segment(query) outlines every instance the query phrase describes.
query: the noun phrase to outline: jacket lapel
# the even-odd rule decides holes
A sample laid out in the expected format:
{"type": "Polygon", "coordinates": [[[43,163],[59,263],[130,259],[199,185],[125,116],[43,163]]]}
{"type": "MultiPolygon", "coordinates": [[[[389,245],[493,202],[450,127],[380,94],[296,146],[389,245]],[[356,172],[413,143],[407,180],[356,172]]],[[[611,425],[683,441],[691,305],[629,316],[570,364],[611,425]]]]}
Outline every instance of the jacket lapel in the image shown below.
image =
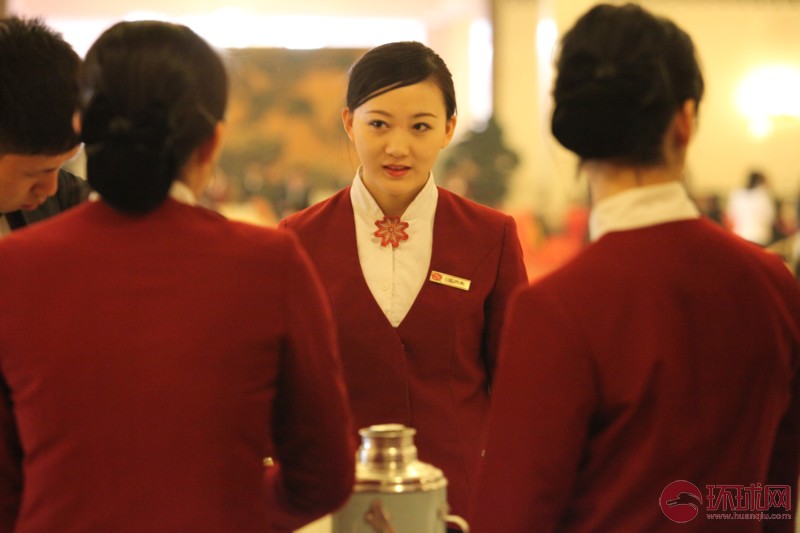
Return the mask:
{"type": "Polygon", "coordinates": [[[394,329],[375,300],[365,280],[359,259],[352,205],[348,186],[333,202],[328,227],[327,238],[330,243],[330,253],[325,254],[321,261],[316,262],[324,268],[329,293],[335,307],[347,308],[347,315],[359,316],[365,327],[385,329],[393,333],[394,329]]]}
{"type": "Polygon", "coordinates": [[[468,279],[472,267],[463,250],[464,236],[455,217],[449,196],[440,189],[434,222],[431,262],[427,271],[425,280],[412,306],[398,329],[429,327],[432,321],[454,327],[452,317],[456,316],[459,303],[465,294],[465,291],[431,281],[431,272],[433,271],[468,279]]]}

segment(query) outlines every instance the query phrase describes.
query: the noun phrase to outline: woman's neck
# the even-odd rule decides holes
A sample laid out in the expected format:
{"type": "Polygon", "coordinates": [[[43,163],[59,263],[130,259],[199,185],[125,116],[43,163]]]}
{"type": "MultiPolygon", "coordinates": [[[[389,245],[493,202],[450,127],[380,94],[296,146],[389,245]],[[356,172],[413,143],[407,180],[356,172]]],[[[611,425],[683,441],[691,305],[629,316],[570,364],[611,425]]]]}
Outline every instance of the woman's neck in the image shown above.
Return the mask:
{"type": "Polygon", "coordinates": [[[387,216],[391,216],[402,217],[413,200],[407,201],[406,199],[394,198],[392,197],[387,199],[385,198],[381,200],[376,199],[376,202],[380,208],[382,213],[387,216]]]}
{"type": "Polygon", "coordinates": [[[593,204],[619,193],[636,188],[652,185],[683,181],[688,143],[694,132],[696,116],[696,103],[689,99],[682,106],[673,119],[662,140],[662,162],[652,165],[640,165],[619,163],[611,160],[587,160],[582,162],[581,169],[588,179],[593,204]]]}
{"type": "Polygon", "coordinates": [[[402,217],[408,208],[424,188],[424,185],[418,190],[406,195],[395,195],[389,194],[384,191],[377,190],[373,190],[362,176],[361,180],[367,190],[377,204],[383,214],[387,216],[391,216],[402,217]]]}
{"type": "Polygon", "coordinates": [[[589,161],[582,164],[581,169],[588,179],[592,202],[595,203],[612,196],[631,189],[683,180],[682,169],[666,166],[635,166],[621,165],[604,161],[589,161]]]}
{"type": "Polygon", "coordinates": [[[182,170],[176,179],[186,185],[197,198],[201,196],[211,179],[213,172],[210,165],[206,166],[196,165],[190,161],[182,170]]]}

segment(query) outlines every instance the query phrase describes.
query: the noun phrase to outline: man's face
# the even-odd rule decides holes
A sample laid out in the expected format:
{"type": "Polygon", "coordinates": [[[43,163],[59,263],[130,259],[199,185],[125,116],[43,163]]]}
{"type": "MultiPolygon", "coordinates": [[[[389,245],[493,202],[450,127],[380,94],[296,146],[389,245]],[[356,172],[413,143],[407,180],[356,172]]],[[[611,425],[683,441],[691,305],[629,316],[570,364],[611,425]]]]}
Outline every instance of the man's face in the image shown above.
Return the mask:
{"type": "Polygon", "coordinates": [[[12,212],[20,209],[29,211],[38,207],[49,197],[54,195],[57,190],[57,178],[58,172],[62,165],[78,153],[79,145],[69,151],[56,155],[26,155],[9,153],[4,155],[0,155],[0,213],[12,212]]]}

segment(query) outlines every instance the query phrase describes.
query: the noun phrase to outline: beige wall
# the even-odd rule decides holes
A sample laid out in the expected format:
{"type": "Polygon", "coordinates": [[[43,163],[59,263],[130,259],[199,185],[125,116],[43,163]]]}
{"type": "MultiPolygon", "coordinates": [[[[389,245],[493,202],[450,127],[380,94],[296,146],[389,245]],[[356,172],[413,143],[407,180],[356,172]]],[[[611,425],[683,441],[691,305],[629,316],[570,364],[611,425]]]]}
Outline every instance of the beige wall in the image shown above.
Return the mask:
{"type": "MultiPolygon", "coordinates": [[[[799,3],[708,0],[646,0],[639,2],[652,11],[670,17],[692,36],[698,49],[707,84],[707,93],[701,107],[698,134],[690,151],[687,172],[691,188],[698,194],[717,192],[724,195],[743,182],[748,168],[757,167],[767,172],[777,195],[793,198],[800,190],[800,118],[785,118],[775,121],[773,135],[759,140],[749,133],[748,123],[738,110],[735,102],[737,86],[752,68],[768,62],[782,62],[800,68],[800,9],[799,3]]],[[[558,146],[549,133],[551,71],[536,58],[536,24],[545,17],[553,17],[561,33],[569,28],[578,16],[596,2],[585,0],[495,0],[496,58],[496,111],[505,128],[509,143],[522,154],[523,163],[515,174],[508,203],[509,208],[534,208],[556,223],[571,201],[582,198],[584,185],[575,181],[575,159],[558,146]]]]}
{"type": "Polygon", "coordinates": [[[521,163],[512,178],[506,207],[511,210],[528,209],[541,213],[555,225],[572,201],[580,200],[583,195],[582,185],[575,180],[576,160],[554,141],[549,132],[549,118],[551,107],[550,93],[553,73],[551,55],[542,55],[542,50],[537,50],[537,30],[541,21],[550,19],[560,28],[569,24],[593,2],[586,0],[495,0],[494,22],[495,26],[495,112],[503,128],[508,144],[520,154],[521,163]]]}
{"type": "Polygon", "coordinates": [[[743,183],[746,171],[752,166],[764,169],[771,180],[776,193],[787,196],[797,194],[800,189],[800,119],[785,118],[774,123],[775,129],[770,137],[760,141],[749,134],[747,122],[737,109],[735,102],[737,86],[749,71],[767,62],[789,63],[800,69],[800,5],[780,2],[684,2],[664,0],[650,3],[658,11],[669,15],[692,36],[698,49],[707,85],[706,97],[701,105],[698,135],[689,160],[692,183],[699,190],[728,190],[743,183]]]}

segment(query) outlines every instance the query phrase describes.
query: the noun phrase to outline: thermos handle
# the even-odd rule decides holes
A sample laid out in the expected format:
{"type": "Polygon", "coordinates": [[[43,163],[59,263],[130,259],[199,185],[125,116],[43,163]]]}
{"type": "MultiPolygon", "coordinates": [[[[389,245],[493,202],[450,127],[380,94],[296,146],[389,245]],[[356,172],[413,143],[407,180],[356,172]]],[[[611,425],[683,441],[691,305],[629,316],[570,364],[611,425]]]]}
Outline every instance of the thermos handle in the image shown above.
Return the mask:
{"type": "Polygon", "coordinates": [[[451,523],[456,525],[460,528],[463,533],[469,533],[470,529],[468,524],[465,519],[459,516],[455,515],[446,515],[444,520],[448,523],[451,523]]]}

